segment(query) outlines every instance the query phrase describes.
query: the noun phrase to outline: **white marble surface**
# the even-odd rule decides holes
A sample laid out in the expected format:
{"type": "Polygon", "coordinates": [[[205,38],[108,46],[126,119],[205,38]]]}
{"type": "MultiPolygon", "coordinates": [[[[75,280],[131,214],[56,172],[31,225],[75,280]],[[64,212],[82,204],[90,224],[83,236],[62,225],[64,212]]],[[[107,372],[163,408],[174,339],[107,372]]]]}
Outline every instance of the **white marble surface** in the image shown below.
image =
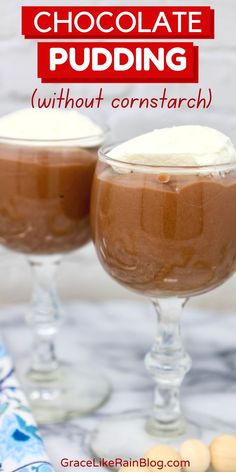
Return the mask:
{"type": "MultiPolygon", "coordinates": [[[[152,383],[144,368],[143,359],[152,342],[155,329],[155,317],[151,307],[146,303],[139,303],[132,301],[109,301],[105,303],[97,302],[70,304],[66,306],[67,315],[64,328],[58,337],[58,351],[61,357],[68,359],[72,358],[79,363],[89,362],[91,370],[101,368],[111,380],[113,385],[113,393],[108,403],[95,414],[85,418],[73,420],[65,424],[43,427],[42,432],[48,452],[56,471],[66,470],[60,466],[61,458],[81,459],[89,455],[87,444],[88,433],[94,429],[101,419],[111,414],[130,410],[147,408],[151,405],[152,395],[152,383]]],[[[183,331],[186,347],[193,360],[192,372],[187,376],[182,389],[183,402],[187,408],[198,413],[208,414],[225,422],[236,429],[236,314],[232,313],[222,314],[193,308],[186,306],[183,318],[183,331]]],[[[11,309],[7,308],[1,310],[0,319],[7,346],[16,363],[22,360],[26,365],[29,354],[31,335],[23,320],[25,307],[20,305],[11,309]]]]}

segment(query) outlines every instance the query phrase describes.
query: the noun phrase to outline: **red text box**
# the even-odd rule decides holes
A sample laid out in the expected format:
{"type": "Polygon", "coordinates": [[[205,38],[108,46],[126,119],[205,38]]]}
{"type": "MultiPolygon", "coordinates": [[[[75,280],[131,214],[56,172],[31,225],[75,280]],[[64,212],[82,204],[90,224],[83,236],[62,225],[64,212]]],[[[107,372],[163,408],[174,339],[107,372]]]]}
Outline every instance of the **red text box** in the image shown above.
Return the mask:
{"type": "Polygon", "coordinates": [[[39,42],[38,47],[38,76],[45,83],[71,83],[75,82],[106,83],[112,82],[133,83],[194,83],[198,82],[198,47],[191,43],[160,42],[156,43],[150,42],[136,44],[131,42],[106,42],[102,43],[86,42],[39,42]]]}
{"type": "Polygon", "coordinates": [[[83,38],[90,39],[138,38],[167,39],[214,39],[214,10],[209,6],[182,6],[171,6],[165,7],[155,6],[131,6],[117,6],[113,7],[109,6],[103,6],[99,7],[95,6],[82,6],[78,7],[66,6],[60,7],[56,6],[52,7],[44,6],[37,7],[29,6],[24,6],[22,9],[22,34],[28,39],[44,38],[47,39],[79,39],[83,38]]]}

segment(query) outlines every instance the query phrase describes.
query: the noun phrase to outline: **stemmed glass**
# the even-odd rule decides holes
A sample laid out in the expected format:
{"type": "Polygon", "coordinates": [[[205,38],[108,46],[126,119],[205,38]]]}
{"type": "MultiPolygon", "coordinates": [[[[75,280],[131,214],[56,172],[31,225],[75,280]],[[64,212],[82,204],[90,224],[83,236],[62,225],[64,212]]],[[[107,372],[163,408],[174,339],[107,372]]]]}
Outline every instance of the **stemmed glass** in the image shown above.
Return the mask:
{"type": "Polygon", "coordinates": [[[64,255],[85,245],[90,240],[89,213],[91,184],[97,159],[97,143],[104,142],[107,130],[103,128],[100,135],[67,140],[27,140],[0,138],[0,242],[9,249],[26,255],[32,269],[33,289],[31,304],[27,318],[34,334],[34,347],[29,357],[31,365],[23,382],[38,422],[45,423],[61,421],[76,415],[87,413],[101,405],[109,395],[109,385],[102,375],[87,368],[80,370],[77,366],[60,362],[56,356],[54,339],[62,320],[62,309],[57,293],[54,279],[55,273],[64,255]]]}
{"type": "Polygon", "coordinates": [[[189,297],[204,293],[220,285],[234,273],[236,260],[236,164],[231,164],[196,167],[162,167],[154,165],[130,164],[108,156],[113,146],[102,148],[99,153],[99,160],[94,179],[91,203],[91,214],[92,236],[100,262],[108,273],[117,281],[129,289],[137,291],[150,299],[156,312],[158,323],[158,331],[151,350],[147,355],[145,361],[147,369],[154,380],[154,404],[150,413],[134,412],[114,417],[102,423],[93,435],[91,446],[95,456],[110,458],[121,457],[125,458],[140,457],[150,447],[158,442],[163,442],[176,445],[188,435],[198,436],[203,433],[203,427],[209,434],[217,427],[205,418],[204,426],[200,418],[184,418],[180,403],[180,388],[185,375],[191,367],[191,361],[183,345],[180,328],[182,310],[189,297]]]}

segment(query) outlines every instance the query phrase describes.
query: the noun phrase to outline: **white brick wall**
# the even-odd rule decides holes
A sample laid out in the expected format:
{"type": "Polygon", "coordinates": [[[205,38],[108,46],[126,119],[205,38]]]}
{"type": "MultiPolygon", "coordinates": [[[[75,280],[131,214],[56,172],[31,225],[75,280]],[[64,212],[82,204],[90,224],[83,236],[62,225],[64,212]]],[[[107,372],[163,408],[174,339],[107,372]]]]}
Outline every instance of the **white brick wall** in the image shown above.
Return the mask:
{"type": "MultiPolygon", "coordinates": [[[[212,108],[207,111],[165,111],[125,110],[120,113],[106,108],[103,113],[103,118],[108,121],[118,139],[132,135],[154,127],[190,123],[200,123],[217,127],[230,135],[236,144],[236,28],[235,24],[236,14],[236,0],[191,0],[190,5],[210,5],[216,9],[216,33],[217,37],[215,41],[205,41],[200,43],[201,52],[201,74],[199,87],[213,87],[214,101],[212,108]]],[[[6,0],[0,0],[0,115],[29,104],[30,95],[35,86],[39,86],[45,94],[50,94],[51,89],[56,90],[56,86],[40,85],[36,79],[36,50],[34,41],[27,41],[20,37],[20,5],[27,5],[56,4],[50,0],[43,2],[39,0],[32,1],[6,0]]],[[[59,277],[65,296],[76,296],[96,298],[100,296],[128,296],[129,292],[119,288],[113,281],[109,280],[97,263],[92,250],[87,249],[78,255],[78,264],[69,261],[59,277]],[[99,277],[100,287],[91,294],[89,284],[93,277],[99,277]]],[[[25,299],[29,296],[29,288],[30,276],[20,258],[18,267],[14,257],[14,267],[10,264],[9,276],[7,279],[1,275],[5,270],[5,263],[0,265],[1,286],[0,291],[0,301],[12,301],[12,290],[16,300],[25,299]],[[25,274],[25,280],[22,276],[22,270],[25,274]]],[[[160,95],[163,85],[137,85],[113,84],[103,86],[106,97],[119,96],[135,96],[160,95]]],[[[171,0],[140,1],[110,0],[110,4],[160,5],[187,4],[186,0],[179,1],[171,0]]],[[[191,95],[199,86],[193,85],[169,85],[168,89],[169,93],[175,95],[191,95]]],[[[95,85],[78,85],[73,86],[74,94],[79,96],[95,94],[99,87],[95,85]]],[[[224,296],[229,299],[236,281],[232,281],[227,285],[228,289],[227,295],[223,288],[216,292],[215,305],[219,305],[219,297],[224,296]]],[[[56,5],[75,4],[109,4],[107,0],[99,2],[95,1],[59,0],[56,5]]]]}
{"type": "MultiPolygon", "coordinates": [[[[104,110],[105,117],[109,112],[109,121],[115,128],[119,121],[119,134],[126,133],[135,134],[136,130],[142,128],[143,114],[145,115],[145,128],[158,125],[162,126],[168,123],[202,122],[219,127],[230,134],[236,143],[236,96],[235,89],[236,67],[236,29],[235,25],[236,11],[236,0],[231,0],[191,0],[191,5],[210,5],[216,9],[216,40],[200,42],[201,65],[200,74],[200,87],[212,87],[214,92],[214,102],[210,111],[183,111],[175,113],[159,111],[144,113],[140,110],[136,111],[115,112],[111,110],[104,110]],[[132,115],[132,127],[127,129],[127,120],[129,124],[132,115]]],[[[42,4],[41,0],[26,1],[12,0],[0,1],[0,114],[28,104],[31,92],[37,84],[42,90],[44,94],[56,89],[55,86],[41,86],[36,78],[36,50],[34,41],[27,41],[20,37],[20,5],[25,4],[38,5],[42,4]]],[[[161,85],[141,85],[132,86],[111,84],[102,86],[107,97],[113,95],[160,95],[161,85]]],[[[98,87],[90,84],[82,85],[73,86],[75,95],[89,95],[96,92],[98,87]]],[[[175,85],[177,86],[168,86],[168,90],[175,94],[182,95],[186,89],[189,95],[196,90],[196,86],[175,85]]],[[[152,0],[144,3],[152,5],[170,5],[176,2],[164,0],[152,0]]],[[[127,5],[135,3],[122,0],[117,2],[113,0],[111,4],[120,4],[127,5]]],[[[91,1],[83,0],[82,4],[98,4],[97,0],[91,1]]],[[[78,0],[70,0],[70,5],[79,5],[78,0]]],[[[68,2],[59,0],[56,5],[64,5],[68,2]]],[[[53,4],[52,0],[48,0],[47,4],[53,4]]],[[[134,4],[144,4],[143,0],[134,4]]],[[[107,0],[98,3],[107,4],[107,0]]],[[[182,4],[186,4],[186,0],[182,0],[182,4]]]]}

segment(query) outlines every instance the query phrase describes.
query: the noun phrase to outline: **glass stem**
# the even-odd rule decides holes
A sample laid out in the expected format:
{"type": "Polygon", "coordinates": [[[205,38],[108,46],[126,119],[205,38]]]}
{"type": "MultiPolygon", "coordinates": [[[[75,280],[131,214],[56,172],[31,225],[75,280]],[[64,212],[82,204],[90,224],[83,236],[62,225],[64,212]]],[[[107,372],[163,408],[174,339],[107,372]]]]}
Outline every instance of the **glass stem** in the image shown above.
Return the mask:
{"type": "Polygon", "coordinates": [[[185,375],[189,370],[191,366],[191,360],[189,356],[185,351],[181,336],[180,324],[181,314],[184,306],[187,300],[178,298],[164,298],[166,299],[152,300],[157,314],[158,324],[158,332],[153,347],[146,357],[146,366],[155,381],[154,404],[151,416],[148,420],[147,425],[148,432],[154,435],[162,433],[177,435],[182,433],[186,427],[182,415],[180,405],[180,387],[185,375]]]}
{"type": "Polygon", "coordinates": [[[55,285],[55,274],[60,263],[61,258],[57,256],[29,256],[29,262],[32,270],[33,282],[33,292],[31,302],[30,310],[26,319],[34,331],[34,342],[31,365],[28,375],[39,378],[51,374],[57,370],[59,365],[55,351],[54,339],[62,319],[62,311],[55,285]]]}

